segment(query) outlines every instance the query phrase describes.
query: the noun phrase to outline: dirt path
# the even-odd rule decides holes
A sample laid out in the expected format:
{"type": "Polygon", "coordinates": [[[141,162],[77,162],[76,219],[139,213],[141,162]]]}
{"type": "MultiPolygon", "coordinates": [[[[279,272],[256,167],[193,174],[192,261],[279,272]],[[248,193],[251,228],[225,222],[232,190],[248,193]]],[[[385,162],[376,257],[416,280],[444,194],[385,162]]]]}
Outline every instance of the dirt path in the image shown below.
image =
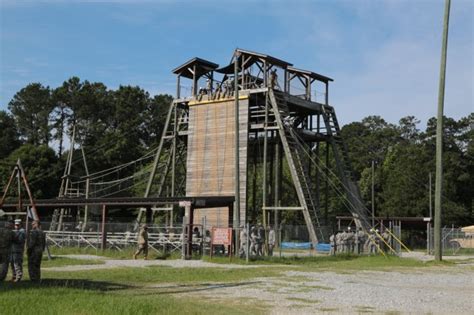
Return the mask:
{"type": "Polygon", "coordinates": [[[80,271],[84,270],[107,269],[123,267],[136,267],[159,266],[167,266],[177,268],[217,268],[232,269],[253,268],[266,267],[263,265],[248,265],[226,264],[220,264],[207,262],[199,260],[182,260],[178,259],[174,260],[145,260],[141,259],[133,260],[125,260],[109,259],[106,257],[91,255],[60,255],[57,257],[64,257],[76,259],[95,260],[103,260],[105,264],[83,265],[75,265],[56,267],[43,268],[42,270],[49,271],[80,271]]]}
{"type": "MultiPolygon", "coordinates": [[[[471,263],[470,262],[448,267],[440,267],[420,268],[408,271],[366,271],[344,272],[317,271],[313,272],[303,271],[287,271],[276,277],[251,279],[245,282],[199,284],[199,290],[194,288],[184,293],[173,293],[180,296],[192,296],[211,301],[266,306],[270,314],[317,314],[338,313],[351,314],[396,312],[414,314],[471,314],[474,307],[474,274],[471,263]]],[[[68,271],[117,268],[122,267],[168,266],[178,268],[192,267],[197,268],[259,268],[270,267],[265,265],[236,265],[218,264],[195,260],[115,260],[102,257],[86,255],[67,255],[63,257],[82,259],[104,259],[104,265],[82,265],[47,268],[43,270],[68,271]]],[[[160,289],[172,290],[174,286],[182,289],[182,284],[158,283],[150,286],[160,289]]],[[[425,260],[429,258],[419,253],[413,253],[410,257],[425,260]]]]}
{"type": "Polygon", "coordinates": [[[290,271],[285,273],[283,277],[253,279],[250,285],[236,285],[219,287],[218,291],[214,290],[201,290],[191,295],[212,300],[236,301],[258,305],[265,304],[270,310],[270,314],[322,314],[331,312],[349,314],[396,312],[414,314],[471,314],[474,307],[474,274],[470,271],[460,269],[455,272],[428,271],[424,272],[359,272],[351,274],[345,274],[330,272],[302,272],[290,271]]]}

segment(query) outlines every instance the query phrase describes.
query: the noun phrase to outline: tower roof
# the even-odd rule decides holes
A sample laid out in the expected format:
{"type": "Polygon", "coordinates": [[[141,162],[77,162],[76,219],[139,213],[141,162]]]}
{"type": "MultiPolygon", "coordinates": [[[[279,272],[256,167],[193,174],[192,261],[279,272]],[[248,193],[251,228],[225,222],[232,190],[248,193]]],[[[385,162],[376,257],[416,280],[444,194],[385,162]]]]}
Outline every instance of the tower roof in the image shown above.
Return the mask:
{"type": "Polygon", "coordinates": [[[183,77],[191,79],[193,78],[193,70],[196,65],[196,73],[198,77],[210,71],[217,69],[219,65],[207,60],[201,58],[195,57],[178,67],[172,70],[172,72],[183,77]]]}

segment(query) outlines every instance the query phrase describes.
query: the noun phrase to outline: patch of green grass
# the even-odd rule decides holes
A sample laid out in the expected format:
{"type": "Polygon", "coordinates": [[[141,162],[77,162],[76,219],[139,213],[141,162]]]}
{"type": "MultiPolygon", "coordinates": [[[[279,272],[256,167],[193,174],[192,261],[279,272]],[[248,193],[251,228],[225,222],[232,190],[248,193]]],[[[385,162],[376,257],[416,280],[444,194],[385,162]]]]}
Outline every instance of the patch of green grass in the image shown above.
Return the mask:
{"type": "Polygon", "coordinates": [[[319,311],[324,312],[337,312],[340,310],[337,308],[331,308],[326,307],[322,308],[319,308],[319,311]]]}
{"type": "Polygon", "coordinates": [[[330,291],[335,289],[330,287],[325,286],[315,285],[305,285],[304,288],[313,289],[327,290],[330,291]]]}
{"type": "Polygon", "coordinates": [[[375,311],[375,308],[370,306],[355,306],[357,312],[360,313],[371,313],[375,311]]]}
{"type": "Polygon", "coordinates": [[[314,300],[303,298],[293,297],[289,297],[291,298],[287,298],[287,300],[291,301],[307,303],[308,304],[316,304],[322,302],[319,300],[314,300]]]}
{"type": "Polygon", "coordinates": [[[67,314],[224,314],[256,314],[263,313],[262,308],[245,305],[232,305],[216,302],[211,303],[191,297],[179,298],[169,294],[161,294],[154,292],[141,292],[141,294],[129,295],[119,286],[114,288],[113,284],[106,284],[110,289],[105,291],[101,290],[104,284],[96,283],[97,286],[74,287],[74,282],[60,283],[46,287],[42,286],[16,287],[0,293],[0,302],[3,314],[56,314],[60,315],[67,314]],[[21,301],[21,307],[19,307],[18,301],[21,301]]]}
{"type": "Polygon", "coordinates": [[[443,255],[448,256],[469,255],[474,255],[474,248],[461,248],[456,251],[449,250],[445,250],[443,253],[443,255]]]}
{"type": "Polygon", "coordinates": [[[236,269],[230,270],[219,268],[174,268],[162,266],[151,266],[143,268],[116,268],[105,271],[99,270],[76,271],[66,273],[62,272],[46,271],[43,272],[45,278],[58,279],[80,279],[117,282],[131,284],[142,283],[140,284],[153,283],[176,283],[207,282],[241,281],[259,277],[269,277],[278,275],[278,270],[259,268],[236,269]]]}
{"type": "MultiPolygon", "coordinates": [[[[393,268],[413,268],[435,266],[450,266],[449,262],[443,262],[439,263],[431,262],[426,263],[413,259],[405,258],[401,258],[394,256],[366,256],[344,255],[326,256],[302,257],[265,257],[250,261],[248,264],[257,265],[281,265],[298,267],[298,270],[305,269],[320,269],[341,272],[350,272],[347,270],[396,270],[393,268]]],[[[204,260],[216,263],[229,264],[227,263],[242,264],[247,264],[244,259],[234,258],[230,263],[228,258],[216,257],[211,260],[209,257],[205,257],[204,260]]]]}
{"type": "Polygon", "coordinates": [[[192,297],[193,293],[218,291],[223,288],[253,285],[259,285],[250,279],[277,275],[275,271],[255,270],[260,268],[255,268],[228,270],[219,268],[176,268],[156,266],[142,268],[119,268],[107,270],[94,270],[67,272],[42,271],[43,280],[39,284],[28,281],[28,277],[19,283],[13,283],[5,282],[0,284],[0,297],[1,313],[10,314],[126,314],[255,314],[264,313],[266,306],[261,303],[236,303],[226,299],[220,299],[209,301],[192,297]],[[186,294],[186,298],[177,298],[181,294],[186,294]],[[21,299],[22,307],[17,306],[21,299]]]}
{"type": "Polygon", "coordinates": [[[73,265],[91,265],[104,264],[104,261],[100,260],[84,259],[77,259],[65,257],[56,257],[54,255],[50,261],[47,257],[43,257],[43,258],[41,266],[42,268],[59,267],[73,265]]]}
{"type": "MultiPolygon", "coordinates": [[[[125,247],[120,251],[116,249],[97,250],[93,248],[69,247],[64,247],[60,248],[56,247],[51,247],[50,251],[52,255],[94,255],[106,257],[114,259],[132,259],[134,252],[135,254],[136,248],[134,247],[125,247]]],[[[181,253],[176,252],[170,253],[164,253],[162,252],[158,253],[151,249],[149,249],[148,259],[177,259],[181,258],[181,253]]],[[[139,256],[143,258],[143,255],[139,256]]]]}

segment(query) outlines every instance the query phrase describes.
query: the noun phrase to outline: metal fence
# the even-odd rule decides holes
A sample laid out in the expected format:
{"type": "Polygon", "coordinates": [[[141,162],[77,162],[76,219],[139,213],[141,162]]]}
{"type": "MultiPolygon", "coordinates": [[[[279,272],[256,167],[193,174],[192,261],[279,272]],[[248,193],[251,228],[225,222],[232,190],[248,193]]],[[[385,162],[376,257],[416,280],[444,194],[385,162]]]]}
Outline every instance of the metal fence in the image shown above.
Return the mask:
{"type": "MultiPolygon", "coordinates": [[[[86,227],[76,224],[65,225],[65,230],[59,231],[48,231],[48,224],[44,225],[49,247],[54,248],[73,247],[98,249],[105,248],[121,251],[128,248],[137,246],[138,233],[135,223],[106,223],[102,232],[102,222],[89,222],[86,227]]],[[[246,246],[250,256],[271,255],[275,256],[290,255],[314,255],[314,249],[306,226],[298,225],[279,225],[272,233],[274,244],[269,244],[270,229],[247,224],[243,228],[246,232],[242,234],[242,227],[237,230],[237,234],[242,237],[246,235],[248,241],[246,246]]],[[[184,254],[189,235],[192,235],[192,246],[193,252],[202,255],[211,255],[211,233],[213,226],[204,224],[195,224],[192,231],[188,231],[188,225],[176,225],[172,227],[161,225],[148,225],[149,245],[150,250],[160,253],[171,253],[176,252],[184,254]]],[[[229,255],[229,249],[221,246],[216,246],[213,255],[229,255]]],[[[318,253],[329,253],[331,248],[329,244],[319,244],[316,248],[318,253]]],[[[400,244],[391,237],[390,244],[397,254],[400,250],[400,244]]],[[[391,231],[396,238],[400,238],[401,231],[399,226],[393,226],[391,231]]],[[[247,256],[246,251],[232,254],[247,256]]],[[[244,246],[241,240],[239,246],[244,246]]]]}
{"type": "MultiPolygon", "coordinates": [[[[453,227],[446,227],[442,228],[441,239],[441,244],[443,253],[449,255],[457,255],[461,253],[463,248],[468,249],[474,250],[474,235],[463,232],[461,228],[452,226],[453,227]]],[[[429,254],[434,254],[434,229],[430,227],[427,232],[428,236],[427,241],[427,245],[426,249],[429,254]]]]}

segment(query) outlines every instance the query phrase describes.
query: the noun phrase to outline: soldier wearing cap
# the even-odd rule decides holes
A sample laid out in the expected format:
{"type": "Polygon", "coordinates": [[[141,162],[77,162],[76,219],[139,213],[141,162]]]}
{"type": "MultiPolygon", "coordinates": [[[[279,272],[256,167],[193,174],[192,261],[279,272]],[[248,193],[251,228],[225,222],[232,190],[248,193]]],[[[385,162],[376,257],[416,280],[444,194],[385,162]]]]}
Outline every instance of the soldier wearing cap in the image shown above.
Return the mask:
{"type": "Polygon", "coordinates": [[[146,224],[143,224],[139,232],[138,239],[138,250],[134,253],[133,258],[136,259],[138,255],[142,253],[143,251],[144,256],[144,260],[147,260],[148,252],[148,231],[147,233],[148,228],[146,224]]]}
{"type": "Polygon", "coordinates": [[[21,219],[15,219],[14,222],[14,231],[15,237],[12,245],[11,254],[11,263],[13,275],[12,276],[12,282],[19,282],[23,275],[23,258],[26,235],[25,231],[21,225],[21,219]]]}
{"type": "Polygon", "coordinates": [[[27,251],[28,259],[28,269],[31,282],[32,281],[39,281],[41,278],[41,264],[43,252],[45,248],[46,244],[46,238],[45,233],[41,230],[41,226],[40,221],[36,220],[32,224],[32,229],[28,237],[27,251]]]}
{"type": "Polygon", "coordinates": [[[8,267],[10,263],[11,257],[11,249],[12,245],[15,235],[11,228],[12,228],[11,224],[7,221],[3,221],[3,217],[0,215],[0,281],[3,281],[5,279],[8,272],[8,267]]]}
{"type": "Polygon", "coordinates": [[[346,239],[346,253],[353,253],[354,249],[354,233],[351,229],[351,227],[349,227],[347,228],[346,239]]]}

